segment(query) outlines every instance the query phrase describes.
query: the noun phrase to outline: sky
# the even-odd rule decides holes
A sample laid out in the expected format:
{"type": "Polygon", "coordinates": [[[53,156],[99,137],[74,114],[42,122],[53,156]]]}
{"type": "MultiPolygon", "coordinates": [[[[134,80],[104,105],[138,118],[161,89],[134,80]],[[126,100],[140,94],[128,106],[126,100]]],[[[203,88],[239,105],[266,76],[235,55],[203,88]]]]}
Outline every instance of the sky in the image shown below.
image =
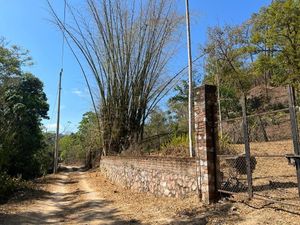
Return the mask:
{"type": "MultiPolygon", "coordinates": [[[[61,58],[62,34],[51,21],[51,17],[48,8],[46,0],[0,0],[0,36],[5,37],[9,44],[15,44],[29,50],[30,54],[33,58],[34,65],[29,67],[24,68],[24,70],[32,73],[44,82],[44,90],[47,96],[50,107],[48,114],[51,118],[48,120],[44,120],[43,123],[47,131],[54,131],[56,127],[57,89],[59,74],[62,65],[61,58]]],[[[240,24],[249,18],[253,13],[258,12],[261,7],[269,5],[272,0],[190,0],[191,22],[191,35],[192,55],[193,59],[199,55],[199,46],[206,42],[206,33],[208,27],[227,24],[232,25],[240,24]]],[[[67,47],[64,52],[64,71],[62,83],[61,114],[61,132],[75,132],[83,114],[88,111],[92,110],[91,102],[89,96],[82,74],[79,67],[70,51],[67,47]]],[[[187,64],[186,39],[186,34],[184,29],[180,38],[182,42],[178,44],[178,51],[171,63],[168,72],[174,74],[187,64]]],[[[63,0],[50,0],[58,14],[62,15],[64,2],[63,0]]],[[[174,0],[180,13],[184,14],[185,10],[185,0],[174,0]]],[[[74,6],[83,9],[84,0],[68,0],[74,6]]],[[[187,74],[183,74],[181,79],[187,79],[187,74]]]]}

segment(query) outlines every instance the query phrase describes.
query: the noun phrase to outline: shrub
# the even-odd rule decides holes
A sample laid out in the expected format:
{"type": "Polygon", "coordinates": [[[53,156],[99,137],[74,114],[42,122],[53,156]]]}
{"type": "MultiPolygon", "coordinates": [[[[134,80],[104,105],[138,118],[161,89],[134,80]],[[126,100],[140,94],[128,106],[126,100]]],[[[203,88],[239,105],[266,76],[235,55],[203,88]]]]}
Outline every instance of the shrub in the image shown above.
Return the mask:
{"type": "Polygon", "coordinates": [[[187,157],[189,154],[188,150],[189,148],[189,139],[187,134],[182,134],[184,135],[176,136],[172,137],[170,141],[166,143],[162,146],[162,152],[161,150],[162,155],[176,156],[179,157],[187,157]]]}
{"type": "Polygon", "coordinates": [[[19,178],[9,176],[8,174],[4,172],[0,172],[0,203],[5,201],[6,200],[14,193],[18,191],[26,188],[30,188],[30,182],[27,182],[23,180],[19,177],[19,178]]]}

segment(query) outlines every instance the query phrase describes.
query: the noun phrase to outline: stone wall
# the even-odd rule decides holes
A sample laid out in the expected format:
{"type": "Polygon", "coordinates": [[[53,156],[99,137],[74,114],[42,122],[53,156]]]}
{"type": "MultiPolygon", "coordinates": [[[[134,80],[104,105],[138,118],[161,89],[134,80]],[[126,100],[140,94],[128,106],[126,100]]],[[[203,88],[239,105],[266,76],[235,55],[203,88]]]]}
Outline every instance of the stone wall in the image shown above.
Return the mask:
{"type": "Polygon", "coordinates": [[[118,183],[126,187],[142,192],[149,192],[161,196],[183,197],[189,195],[194,195],[198,194],[204,203],[212,203],[218,199],[217,178],[218,165],[216,163],[216,157],[218,150],[218,114],[216,86],[205,85],[195,89],[194,104],[195,138],[195,150],[196,156],[193,158],[176,158],[154,157],[103,157],[100,163],[100,168],[112,182],[118,183]]]}
{"type": "Polygon", "coordinates": [[[113,182],[134,190],[140,192],[150,192],[157,196],[180,197],[184,197],[190,195],[197,195],[198,191],[196,168],[196,160],[191,158],[177,158],[155,157],[114,157],[102,157],[100,164],[100,168],[107,178],[113,182]]]}

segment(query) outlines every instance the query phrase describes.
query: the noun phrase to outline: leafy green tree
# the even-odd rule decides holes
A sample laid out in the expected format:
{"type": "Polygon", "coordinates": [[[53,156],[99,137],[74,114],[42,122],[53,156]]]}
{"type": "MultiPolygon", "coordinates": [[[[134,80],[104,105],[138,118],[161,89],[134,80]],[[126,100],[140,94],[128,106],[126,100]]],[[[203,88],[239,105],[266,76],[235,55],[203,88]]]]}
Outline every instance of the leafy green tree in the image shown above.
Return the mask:
{"type": "Polygon", "coordinates": [[[40,169],[42,174],[44,175],[48,173],[52,173],[53,169],[53,156],[55,145],[55,133],[53,132],[43,132],[43,139],[44,147],[40,150],[36,156],[40,165],[40,169]]]}
{"type": "Polygon", "coordinates": [[[207,52],[207,58],[205,66],[205,76],[204,83],[215,84],[220,86],[222,112],[228,117],[234,116],[241,110],[237,103],[238,99],[241,94],[246,95],[252,87],[265,85],[266,96],[261,99],[263,107],[269,104],[268,85],[280,85],[291,84],[295,86],[299,86],[300,62],[300,24],[300,4],[299,0],[274,0],[268,7],[264,7],[247,21],[240,25],[236,26],[213,27],[208,30],[208,41],[202,51],[207,52]]]}
{"type": "Polygon", "coordinates": [[[180,84],[176,86],[174,90],[176,94],[168,100],[168,104],[169,110],[168,112],[170,117],[170,125],[173,132],[187,132],[188,130],[188,83],[186,80],[182,80],[180,84]]]}
{"type": "Polygon", "coordinates": [[[101,137],[99,129],[97,122],[96,114],[92,112],[86,112],[83,117],[78,127],[78,131],[69,135],[64,135],[60,140],[60,147],[61,151],[60,156],[64,162],[68,163],[77,162],[84,163],[88,167],[92,167],[92,162],[97,155],[100,154],[102,145],[101,144],[101,137]]]}
{"type": "Polygon", "coordinates": [[[43,138],[41,128],[41,119],[43,118],[48,119],[47,112],[49,108],[46,96],[43,90],[43,84],[39,79],[30,74],[24,74],[15,82],[6,87],[3,97],[4,101],[1,107],[0,119],[1,127],[6,128],[1,130],[2,151],[0,153],[2,159],[0,164],[0,168],[12,175],[22,174],[23,178],[29,178],[38,174],[40,166],[36,158],[37,154],[43,147],[43,138]]]}
{"type": "Polygon", "coordinates": [[[86,157],[86,162],[85,162],[87,167],[92,167],[92,162],[97,155],[100,154],[102,146],[101,131],[100,133],[96,114],[93,112],[88,112],[84,114],[82,119],[79,125],[77,134],[78,134],[82,148],[84,150],[86,157]]]}
{"type": "Polygon", "coordinates": [[[71,133],[73,134],[63,136],[60,140],[59,144],[61,153],[60,154],[61,159],[66,163],[84,162],[85,160],[85,154],[84,150],[81,145],[80,142],[79,136],[77,134],[71,133]]]}
{"type": "Polygon", "coordinates": [[[25,178],[30,178],[40,174],[42,164],[39,160],[40,154],[44,146],[43,137],[41,129],[41,118],[47,118],[47,112],[49,108],[46,96],[43,90],[43,84],[40,80],[29,73],[23,73],[22,66],[32,63],[27,51],[23,51],[18,47],[14,46],[7,48],[3,39],[1,39],[0,44],[0,170],[5,171],[12,176],[21,175],[25,178]]]}
{"type": "Polygon", "coordinates": [[[267,73],[274,83],[278,85],[287,84],[299,85],[300,63],[300,0],[273,0],[270,6],[262,8],[258,14],[253,15],[252,22],[253,20],[253,28],[251,32],[251,43],[255,46],[255,50],[258,54],[256,62],[256,68],[259,73],[267,73]]]}
{"type": "Polygon", "coordinates": [[[166,113],[159,108],[157,107],[151,112],[149,120],[146,124],[145,129],[145,136],[147,137],[156,135],[163,134],[170,132],[169,128],[168,119],[166,113]]]}
{"type": "Polygon", "coordinates": [[[22,66],[30,65],[32,64],[31,57],[27,55],[29,54],[27,50],[23,50],[19,47],[15,45],[11,46],[10,48],[6,47],[7,45],[5,39],[0,37],[0,104],[3,104],[3,99],[5,87],[16,80],[22,73],[22,66]]]}
{"type": "Polygon", "coordinates": [[[252,62],[253,58],[252,51],[252,47],[249,41],[248,23],[240,26],[235,26],[213,27],[208,30],[208,41],[203,50],[207,54],[207,58],[205,68],[206,74],[205,83],[221,84],[228,87],[234,88],[237,95],[246,94],[249,90],[255,78],[255,74],[253,73],[252,62]]]}

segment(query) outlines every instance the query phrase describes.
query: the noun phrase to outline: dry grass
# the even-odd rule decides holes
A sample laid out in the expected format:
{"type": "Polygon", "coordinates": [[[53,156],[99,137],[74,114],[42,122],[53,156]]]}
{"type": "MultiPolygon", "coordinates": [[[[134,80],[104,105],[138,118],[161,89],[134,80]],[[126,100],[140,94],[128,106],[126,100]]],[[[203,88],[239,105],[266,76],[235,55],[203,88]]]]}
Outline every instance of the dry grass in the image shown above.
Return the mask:
{"type": "MultiPolygon", "coordinates": [[[[291,140],[285,140],[287,141],[265,142],[255,142],[251,143],[251,155],[255,157],[256,163],[255,168],[252,174],[253,180],[253,186],[254,194],[260,197],[265,197],[273,199],[273,200],[282,201],[293,204],[300,205],[298,194],[296,171],[295,166],[289,164],[285,154],[289,154],[293,153],[293,145],[291,140]]],[[[246,175],[242,175],[235,171],[225,163],[226,159],[219,156],[221,164],[221,170],[224,175],[224,180],[226,180],[230,177],[237,177],[240,182],[247,186],[247,179],[246,175]]],[[[244,145],[232,145],[235,153],[244,154],[244,145]]],[[[233,186],[231,191],[235,191],[236,186],[233,186]]],[[[245,189],[244,193],[246,193],[245,189]]]]}
{"type": "Polygon", "coordinates": [[[93,187],[97,189],[102,197],[113,202],[113,203],[120,211],[120,216],[127,220],[135,219],[142,222],[142,224],[231,224],[287,224],[299,224],[300,216],[300,208],[293,208],[278,204],[271,204],[267,201],[256,200],[246,201],[244,200],[239,202],[237,196],[213,205],[203,205],[197,198],[193,197],[182,199],[160,197],[156,197],[147,193],[137,193],[110,182],[98,171],[89,172],[88,180],[93,187]],[[271,216],[273,219],[269,220],[271,216]]]}
{"type": "MultiPolygon", "coordinates": [[[[269,224],[285,224],[298,225],[300,220],[300,200],[295,200],[289,199],[289,192],[295,197],[294,187],[288,188],[266,189],[255,193],[266,195],[274,195],[274,199],[280,197],[287,201],[294,201],[299,207],[293,207],[283,204],[271,203],[267,201],[255,199],[248,201],[236,195],[226,200],[223,200],[216,204],[209,205],[205,205],[199,201],[197,197],[192,197],[181,199],[158,197],[145,193],[137,193],[112,183],[105,178],[97,168],[80,174],[75,171],[69,173],[69,179],[74,182],[63,182],[67,192],[73,192],[83,187],[79,185],[84,180],[95,193],[102,199],[110,203],[110,207],[117,209],[117,216],[124,221],[132,221],[130,224],[208,224],[212,225],[219,224],[226,224],[231,225],[240,224],[244,225],[269,224]]],[[[271,183],[268,181],[287,183],[294,182],[295,177],[289,177],[290,174],[295,176],[295,167],[288,166],[286,158],[277,159],[261,157],[257,160],[257,164],[253,174],[254,180],[254,186],[263,186],[268,187],[271,183]]],[[[292,141],[283,141],[281,142],[257,143],[251,143],[251,151],[257,155],[260,154],[278,154],[283,155],[292,152],[292,141]]],[[[1,215],[10,214],[19,215],[20,208],[27,209],[36,204],[36,200],[28,199],[18,203],[12,201],[0,207],[0,223],[1,221],[1,215]]],[[[39,181],[41,187],[48,193],[47,196],[51,197],[48,192],[55,193],[54,176],[46,176],[46,178],[39,181]]],[[[70,199],[70,208],[76,206],[73,201],[78,201],[78,205],[87,200],[82,196],[75,196],[70,199]]],[[[236,150],[243,153],[243,146],[239,145],[235,145],[236,150]]],[[[38,197],[36,195],[35,199],[43,199],[42,196],[38,197]]],[[[94,210],[102,211],[101,207],[94,210]]]]}

